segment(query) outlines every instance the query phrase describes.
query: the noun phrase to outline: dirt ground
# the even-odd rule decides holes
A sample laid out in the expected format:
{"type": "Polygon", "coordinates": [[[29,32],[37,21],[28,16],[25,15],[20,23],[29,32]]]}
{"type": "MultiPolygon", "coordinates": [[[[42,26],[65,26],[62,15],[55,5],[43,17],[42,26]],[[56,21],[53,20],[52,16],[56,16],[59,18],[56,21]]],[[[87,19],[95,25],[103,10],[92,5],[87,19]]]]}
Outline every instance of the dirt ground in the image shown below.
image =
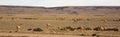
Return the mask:
{"type": "Polygon", "coordinates": [[[120,30],[120,20],[119,22],[120,17],[119,17],[120,15],[75,15],[63,14],[57,15],[59,14],[53,15],[38,15],[24,14],[25,15],[21,14],[1,14],[0,17],[0,37],[3,36],[8,35],[6,36],[10,36],[12,35],[13,37],[18,36],[29,37],[27,36],[32,37],[89,37],[87,36],[92,37],[93,34],[98,34],[96,35],[100,34],[98,35],[104,34],[102,35],[106,34],[105,35],[107,34],[110,35],[108,34],[113,35],[120,35],[120,31],[100,31],[89,30],[85,30],[69,31],[61,31],[57,28],[59,27],[63,28],[64,27],[70,26],[74,28],[81,26],[83,26],[88,27],[92,29],[98,26],[106,26],[112,28],[118,28],[120,30]],[[36,28],[40,28],[44,31],[40,32],[28,31],[28,29],[33,29],[36,28]],[[16,33],[18,32],[14,32],[16,31],[16,26],[19,25],[22,24],[21,27],[20,32],[16,33]],[[74,18],[80,18],[81,20],[77,22],[74,22],[72,19],[74,18]],[[49,24],[52,26],[47,26],[47,24],[49,24]],[[103,20],[107,20],[108,21],[103,21],[103,20]],[[50,33],[54,33],[55,34],[50,34],[50,33]]]}
{"type": "MultiPolygon", "coordinates": [[[[0,37],[88,37],[88,36],[74,36],[74,35],[51,35],[51,34],[23,34],[23,33],[0,33],[0,37]]],[[[89,36],[89,37],[91,37],[89,36]]]]}

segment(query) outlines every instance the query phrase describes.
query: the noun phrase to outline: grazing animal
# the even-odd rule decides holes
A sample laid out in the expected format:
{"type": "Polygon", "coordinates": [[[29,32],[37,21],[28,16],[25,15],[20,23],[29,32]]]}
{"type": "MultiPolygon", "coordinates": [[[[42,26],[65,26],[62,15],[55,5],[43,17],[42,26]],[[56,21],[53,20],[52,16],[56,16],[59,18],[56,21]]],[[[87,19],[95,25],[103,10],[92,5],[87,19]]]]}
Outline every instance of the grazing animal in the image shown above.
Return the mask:
{"type": "Polygon", "coordinates": [[[109,28],[105,26],[99,26],[95,28],[94,29],[94,30],[99,31],[119,31],[119,29],[115,28],[109,28]]]}
{"type": "Polygon", "coordinates": [[[22,24],[18,25],[16,27],[16,32],[20,31],[21,27],[22,24]]]}
{"type": "Polygon", "coordinates": [[[99,31],[103,31],[108,28],[104,26],[97,26],[99,27],[94,28],[94,30],[99,31]]]}
{"type": "Polygon", "coordinates": [[[80,18],[73,18],[72,20],[75,22],[77,22],[81,20],[80,18]]]}

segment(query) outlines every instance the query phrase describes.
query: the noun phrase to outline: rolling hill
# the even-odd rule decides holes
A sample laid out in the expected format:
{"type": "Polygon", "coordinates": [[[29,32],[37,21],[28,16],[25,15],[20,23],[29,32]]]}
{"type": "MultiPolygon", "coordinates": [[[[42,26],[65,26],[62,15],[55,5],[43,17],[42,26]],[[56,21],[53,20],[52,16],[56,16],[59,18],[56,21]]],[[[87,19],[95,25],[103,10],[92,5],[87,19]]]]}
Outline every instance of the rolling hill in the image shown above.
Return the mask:
{"type": "Polygon", "coordinates": [[[0,8],[0,14],[120,14],[120,7],[118,6],[72,6],[58,7],[41,7],[27,6],[5,6],[1,5],[0,8]]]}

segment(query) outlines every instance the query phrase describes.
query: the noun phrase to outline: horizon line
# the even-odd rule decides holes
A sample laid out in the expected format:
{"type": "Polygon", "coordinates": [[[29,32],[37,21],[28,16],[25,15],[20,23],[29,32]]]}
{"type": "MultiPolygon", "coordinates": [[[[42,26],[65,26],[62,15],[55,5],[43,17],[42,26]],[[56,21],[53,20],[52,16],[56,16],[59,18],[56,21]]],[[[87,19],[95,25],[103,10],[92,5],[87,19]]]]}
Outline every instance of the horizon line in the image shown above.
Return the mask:
{"type": "Polygon", "coordinates": [[[54,7],[120,7],[120,6],[95,6],[97,5],[93,6],[92,5],[90,6],[34,6],[22,5],[0,5],[1,6],[18,6],[19,8],[19,6],[23,7],[21,6],[26,7],[43,7],[47,8],[54,7]]]}
{"type": "MultiPolygon", "coordinates": [[[[56,7],[120,7],[120,6],[53,6],[56,7]]],[[[48,8],[52,8],[52,7],[40,6],[29,6],[17,5],[0,5],[1,6],[12,6],[23,7],[41,7],[48,8]]]]}

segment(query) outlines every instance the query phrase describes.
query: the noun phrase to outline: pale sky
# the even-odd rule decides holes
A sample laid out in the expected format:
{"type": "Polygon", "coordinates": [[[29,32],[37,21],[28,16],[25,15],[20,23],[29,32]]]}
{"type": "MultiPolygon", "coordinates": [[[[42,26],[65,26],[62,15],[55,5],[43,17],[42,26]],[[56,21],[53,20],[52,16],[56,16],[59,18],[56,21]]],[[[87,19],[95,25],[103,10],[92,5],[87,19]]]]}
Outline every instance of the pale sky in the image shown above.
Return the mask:
{"type": "Polygon", "coordinates": [[[11,5],[24,6],[39,6],[50,7],[63,6],[120,6],[120,0],[0,0],[0,5],[11,5]]]}

